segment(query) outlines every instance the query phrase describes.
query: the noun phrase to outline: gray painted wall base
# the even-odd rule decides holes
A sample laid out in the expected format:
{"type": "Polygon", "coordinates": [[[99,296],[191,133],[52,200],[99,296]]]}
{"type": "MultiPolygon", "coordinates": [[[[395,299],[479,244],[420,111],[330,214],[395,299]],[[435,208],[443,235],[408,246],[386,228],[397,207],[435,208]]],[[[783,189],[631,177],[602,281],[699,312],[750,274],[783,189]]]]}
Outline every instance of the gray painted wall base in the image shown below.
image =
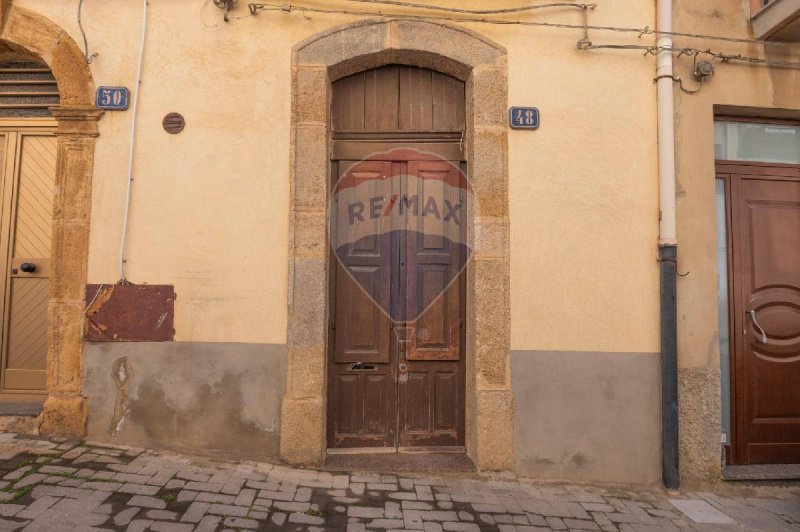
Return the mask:
{"type": "Polygon", "coordinates": [[[280,408],[285,378],[285,346],[268,344],[201,343],[187,342],[143,343],[87,343],[84,352],[84,393],[88,399],[88,436],[90,440],[206,454],[231,459],[276,459],[279,455],[280,408]]]}
{"type": "Polygon", "coordinates": [[[517,475],[524,478],[612,482],[653,485],[661,480],[660,358],[658,353],[621,353],[513,351],[511,355],[512,376],[515,410],[515,457],[517,475]]]}

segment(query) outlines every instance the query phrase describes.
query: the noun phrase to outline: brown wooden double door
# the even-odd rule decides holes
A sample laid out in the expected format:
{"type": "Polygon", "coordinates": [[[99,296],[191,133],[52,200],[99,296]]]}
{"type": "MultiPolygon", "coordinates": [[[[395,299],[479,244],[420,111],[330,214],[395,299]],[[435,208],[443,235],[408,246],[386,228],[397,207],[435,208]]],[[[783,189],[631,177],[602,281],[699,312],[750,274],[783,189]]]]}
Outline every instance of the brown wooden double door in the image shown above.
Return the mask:
{"type": "MultiPolygon", "coordinates": [[[[463,268],[466,259],[465,224],[453,229],[432,228],[430,224],[442,223],[444,215],[421,217],[424,204],[417,204],[419,216],[410,216],[389,222],[385,217],[376,217],[374,228],[365,235],[351,238],[348,244],[332,250],[331,287],[330,355],[328,377],[328,444],[330,448],[362,447],[434,447],[464,446],[464,314],[465,288],[463,268]],[[388,222],[396,225],[389,230],[385,226],[388,222]],[[446,234],[459,229],[463,234],[446,234]]],[[[459,165],[436,158],[421,160],[401,159],[396,155],[392,160],[338,161],[334,163],[334,175],[341,175],[347,186],[379,186],[393,176],[414,175],[424,179],[410,181],[394,180],[391,196],[396,198],[425,197],[424,187],[441,186],[460,172],[459,165]]],[[[342,192],[330,209],[346,209],[347,193],[342,192]]],[[[448,201],[458,203],[458,190],[454,188],[448,201]]],[[[404,208],[401,199],[393,208],[404,208]]],[[[386,194],[376,188],[375,195],[386,194]]],[[[381,213],[392,207],[383,206],[381,213]]]]}
{"type": "Polygon", "coordinates": [[[732,358],[732,411],[733,429],[732,462],[736,464],[800,463],[800,167],[753,164],[718,164],[718,176],[726,180],[729,230],[730,313],[732,358]]]}

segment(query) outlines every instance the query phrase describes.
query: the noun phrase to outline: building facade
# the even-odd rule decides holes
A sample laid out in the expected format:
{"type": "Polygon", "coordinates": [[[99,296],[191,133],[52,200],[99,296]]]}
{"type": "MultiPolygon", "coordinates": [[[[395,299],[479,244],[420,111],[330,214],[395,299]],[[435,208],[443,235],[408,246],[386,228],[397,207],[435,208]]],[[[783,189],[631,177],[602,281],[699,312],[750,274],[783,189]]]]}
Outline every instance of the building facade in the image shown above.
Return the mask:
{"type": "Polygon", "coordinates": [[[720,480],[724,466],[800,461],[800,396],[797,390],[800,274],[800,145],[796,3],[784,0],[762,5],[719,0],[671,5],[672,33],[659,35],[656,1],[621,0],[540,8],[497,1],[395,3],[303,0],[291,5],[193,0],[93,2],[3,1],[0,131],[6,140],[2,228],[6,270],[2,394],[6,401],[45,400],[40,431],[101,441],[315,466],[352,448],[462,452],[482,471],[507,471],[524,478],[656,484],[679,460],[683,482],[720,480]],[[422,203],[432,182],[441,202],[417,207],[443,225],[392,232],[377,223],[339,248],[342,224],[385,217],[408,188],[417,185],[422,203]],[[677,263],[663,254],[664,141],[663,80],[671,87],[677,236],[677,263]],[[362,187],[391,183],[398,191],[350,202],[362,187]],[[676,299],[664,284],[664,260],[675,269],[676,299]],[[657,74],[657,57],[672,56],[675,73],[657,74]],[[677,409],[661,395],[677,381],[677,409]],[[449,220],[463,222],[456,234],[441,228],[449,220]],[[664,363],[673,344],[677,368],[664,363]],[[678,326],[670,341],[670,311],[678,326]]]}

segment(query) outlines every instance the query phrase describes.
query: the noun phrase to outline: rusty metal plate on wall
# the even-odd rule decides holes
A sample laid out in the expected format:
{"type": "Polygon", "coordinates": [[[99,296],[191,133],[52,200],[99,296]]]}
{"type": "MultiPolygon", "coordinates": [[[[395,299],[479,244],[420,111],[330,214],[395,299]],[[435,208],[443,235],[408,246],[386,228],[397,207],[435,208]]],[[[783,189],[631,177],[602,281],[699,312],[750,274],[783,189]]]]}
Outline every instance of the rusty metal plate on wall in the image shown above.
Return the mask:
{"type": "Polygon", "coordinates": [[[171,134],[176,134],[180,133],[184,130],[185,126],[185,119],[181,114],[174,112],[168,114],[163,118],[162,123],[164,130],[171,134]]]}
{"type": "Polygon", "coordinates": [[[89,341],[108,342],[172,341],[174,337],[174,304],[176,297],[173,285],[105,285],[87,285],[87,303],[85,336],[89,341]]]}

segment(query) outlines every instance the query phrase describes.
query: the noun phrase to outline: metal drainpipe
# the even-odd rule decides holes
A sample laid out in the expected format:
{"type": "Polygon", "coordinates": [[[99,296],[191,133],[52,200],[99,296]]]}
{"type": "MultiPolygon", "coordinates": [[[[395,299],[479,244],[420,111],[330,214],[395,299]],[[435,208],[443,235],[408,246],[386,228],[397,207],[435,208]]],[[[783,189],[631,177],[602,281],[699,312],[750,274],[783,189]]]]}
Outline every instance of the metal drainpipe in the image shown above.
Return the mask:
{"type": "MultiPolygon", "coordinates": [[[[661,385],[662,449],[662,482],[667,489],[678,489],[680,482],[679,465],[677,353],[677,316],[676,293],[677,266],[675,140],[674,117],[673,55],[669,50],[657,55],[657,79],[659,190],[660,224],[659,229],[660,301],[661,385]]],[[[657,27],[660,32],[672,32],[672,0],[657,0],[657,27]]],[[[659,35],[657,45],[661,48],[671,48],[673,43],[670,35],[659,35]]]]}

